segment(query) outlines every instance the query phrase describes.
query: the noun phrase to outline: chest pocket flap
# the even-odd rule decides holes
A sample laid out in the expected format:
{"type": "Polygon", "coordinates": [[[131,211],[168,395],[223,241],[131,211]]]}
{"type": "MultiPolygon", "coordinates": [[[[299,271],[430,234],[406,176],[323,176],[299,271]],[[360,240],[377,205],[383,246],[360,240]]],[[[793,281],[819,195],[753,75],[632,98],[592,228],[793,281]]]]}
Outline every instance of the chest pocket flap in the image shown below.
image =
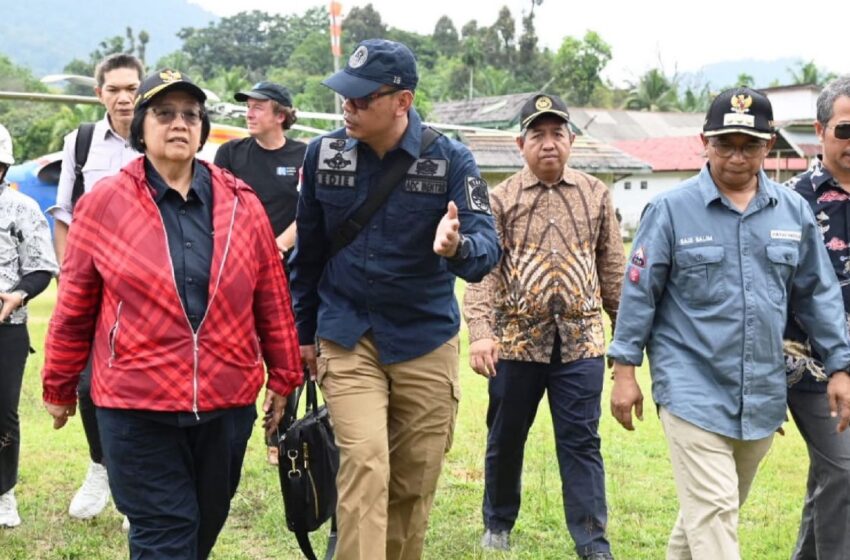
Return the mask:
{"type": "Polygon", "coordinates": [[[702,246],[693,248],[680,249],[676,254],[676,261],[680,268],[689,268],[694,266],[718,263],[723,260],[725,251],[722,246],[702,246]]]}
{"type": "Polygon", "coordinates": [[[782,245],[768,245],[766,248],[767,259],[774,264],[780,264],[795,267],[798,265],[799,257],[799,253],[796,246],[782,245]]]}

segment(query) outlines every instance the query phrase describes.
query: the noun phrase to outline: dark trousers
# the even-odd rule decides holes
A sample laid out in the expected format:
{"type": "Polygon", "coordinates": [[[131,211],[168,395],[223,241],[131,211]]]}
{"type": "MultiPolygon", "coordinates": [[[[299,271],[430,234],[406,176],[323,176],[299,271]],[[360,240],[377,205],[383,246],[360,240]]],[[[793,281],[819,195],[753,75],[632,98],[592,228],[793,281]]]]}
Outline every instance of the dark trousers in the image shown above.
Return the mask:
{"type": "Polygon", "coordinates": [[[189,426],[160,421],[151,413],[101,408],[96,408],[111,490],[118,509],[128,516],[130,523],[129,546],[131,560],[201,560],[207,558],[229,513],[230,502],[238,487],[243,459],[256,415],[254,406],[225,410],[206,422],[189,426]]]}
{"type": "Polygon", "coordinates": [[[24,371],[29,349],[29,338],[26,325],[0,325],[0,496],[16,486],[17,481],[20,447],[20,428],[18,411],[24,371]]]}
{"type": "Polygon", "coordinates": [[[601,357],[560,364],[560,355],[557,351],[550,364],[499,360],[496,376],[489,380],[488,435],[486,455],[483,513],[485,527],[496,531],[511,530],[518,516],[521,496],[521,477],[525,443],[543,393],[547,392],[554,427],[557,457],[559,464],[566,523],[579,555],[611,551],[605,533],[607,518],[603,461],[601,455],[598,428],[601,411],[600,402],[603,383],[604,365],[601,357]]]}
{"type": "Polygon", "coordinates": [[[792,389],[788,391],[789,408],[797,426],[806,443],[810,461],[806,492],[799,533],[792,560],[850,560],[850,431],[836,433],[837,419],[830,416],[827,394],[792,389]]]}
{"type": "Polygon", "coordinates": [[[78,403],[78,408],[84,431],[88,445],[91,461],[95,463],[102,464],[103,460],[103,452],[100,438],[95,405],[92,400],[91,395],[92,365],[91,356],[85,368],[81,373],[77,389],[78,403]]]}

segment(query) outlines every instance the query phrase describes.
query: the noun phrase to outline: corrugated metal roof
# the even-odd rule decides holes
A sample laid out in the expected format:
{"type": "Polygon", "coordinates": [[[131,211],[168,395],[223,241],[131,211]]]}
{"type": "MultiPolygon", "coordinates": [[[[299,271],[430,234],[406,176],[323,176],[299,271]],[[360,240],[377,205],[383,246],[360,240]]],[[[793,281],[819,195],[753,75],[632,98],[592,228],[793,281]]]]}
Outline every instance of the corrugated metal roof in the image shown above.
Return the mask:
{"type": "Polygon", "coordinates": [[[582,132],[609,143],[625,140],[639,140],[651,138],[658,138],[691,136],[701,131],[704,120],[704,113],[631,111],[608,109],[582,108],[570,109],[572,124],[582,132]]]}
{"type": "MultiPolygon", "coordinates": [[[[647,171],[651,168],[648,164],[612,146],[586,136],[577,136],[572,147],[568,164],[571,168],[590,173],[615,173],[647,171]]],[[[513,136],[500,134],[462,134],[462,141],[469,148],[481,170],[491,172],[516,172],[524,166],[524,161],[513,136]]]]}
{"type": "Polygon", "coordinates": [[[476,98],[469,100],[441,102],[434,103],[429,114],[429,120],[442,123],[486,126],[505,129],[517,124],[520,110],[522,106],[528,98],[534,95],[534,92],[476,98]]]}

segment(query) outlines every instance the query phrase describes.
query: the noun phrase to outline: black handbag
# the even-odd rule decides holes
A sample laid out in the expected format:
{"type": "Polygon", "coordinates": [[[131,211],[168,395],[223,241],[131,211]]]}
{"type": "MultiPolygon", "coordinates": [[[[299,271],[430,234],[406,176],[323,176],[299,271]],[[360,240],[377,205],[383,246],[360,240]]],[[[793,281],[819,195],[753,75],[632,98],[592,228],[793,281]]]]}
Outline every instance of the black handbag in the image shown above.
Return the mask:
{"type": "Polygon", "coordinates": [[[339,455],[326,405],[318,406],[316,384],[307,373],[305,384],[290,397],[279,431],[278,447],[279,451],[279,477],[283,497],[287,526],[296,536],[300,548],[308,560],[317,560],[309,538],[309,533],[318,529],[330,518],[331,526],[324,560],[331,560],[335,552],[337,538],[336,515],[337,496],[336,477],[339,466],[339,455]],[[308,395],[304,417],[295,419],[300,396],[305,390],[308,395]]]}

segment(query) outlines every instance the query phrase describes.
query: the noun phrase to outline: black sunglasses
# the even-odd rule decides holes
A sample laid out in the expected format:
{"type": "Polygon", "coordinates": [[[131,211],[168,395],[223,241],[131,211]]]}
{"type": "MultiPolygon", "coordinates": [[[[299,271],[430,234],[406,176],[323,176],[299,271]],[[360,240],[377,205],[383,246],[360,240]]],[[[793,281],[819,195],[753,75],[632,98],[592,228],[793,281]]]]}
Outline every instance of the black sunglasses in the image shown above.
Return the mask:
{"type": "Polygon", "coordinates": [[[356,98],[346,98],[346,100],[351,102],[358,110],[363,111],[367,110],[372,102],[382,97],[394,94],[401,90],[394,89],[373,93],[367,96],[356,98]]]}
{"type": "Polygon", "coordinates": [[[837,139],[846,140],[850,139],[850,123],[842,123],[826,128],[834,128],[834,134],[837,139]]]}

